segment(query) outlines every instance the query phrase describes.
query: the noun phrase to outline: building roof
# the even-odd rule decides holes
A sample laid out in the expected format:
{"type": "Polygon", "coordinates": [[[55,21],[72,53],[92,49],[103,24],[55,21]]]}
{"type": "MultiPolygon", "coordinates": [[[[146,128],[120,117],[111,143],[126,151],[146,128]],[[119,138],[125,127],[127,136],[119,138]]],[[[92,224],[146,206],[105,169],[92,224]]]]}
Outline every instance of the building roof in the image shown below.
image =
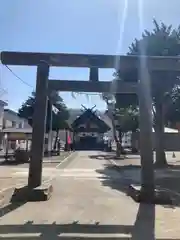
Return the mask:
{"type": "Polygon", "coordinates": [[[18,123],[24,122],[23,123],[23,128],[30,128],[31,130],[31,126],[29,124],[27,119],[19,117],[18,113],[10,109],[6,109],[8,108],[4,109],[4,119],[7,120],[14,121],[18,123]]]}
{"type": "Polygon", "coordinates": [[[4,112],[8,112],[16,116],[18,116],[18,113],[10,109],[6,108],[5,110],[4,108],[4,112]]]}
{"type": "Polygon", "coordinates": [[[90,109],[88,109],[82,113],[79,117],[77,117],[71,125],[73,129],[78,129],[78,127],[79,125],[87,122],[87,120],[89,120],[94,123],[96,124],[100,131],[101,132],[105,132],[109,130],[110,130],[110,128],[97,114],[90,109]]]}
{"type": "MultiPolygon", "coordinates": [[[[165,127],[164,130],[165,133],[178,133],[178,130],[176,129],[169,128],[165,127]]],[[[153,127],[152,132],[156,132],[155,131],[153,127]]]]}
{"type": "Polygon", "coordinates": [[[71,124],[75,121],[77,117],[78,117],[82,114],[82,110],[80,109],[68,109],[69,113],[69,116],[68,123],[71,124]]]}
{"type": "Polygon", "coordinates": [[[7,102],[6,102],[2,100],[0,100],[0,105],[3,106],[7,106],[8,105],[7,102]]]}
{"type": "Polygon", "coordinates": [[[32,128],[7,128],[3,129],[3,132],[6,133],[30,133],[28,134],[32,133],[32,128]]]}

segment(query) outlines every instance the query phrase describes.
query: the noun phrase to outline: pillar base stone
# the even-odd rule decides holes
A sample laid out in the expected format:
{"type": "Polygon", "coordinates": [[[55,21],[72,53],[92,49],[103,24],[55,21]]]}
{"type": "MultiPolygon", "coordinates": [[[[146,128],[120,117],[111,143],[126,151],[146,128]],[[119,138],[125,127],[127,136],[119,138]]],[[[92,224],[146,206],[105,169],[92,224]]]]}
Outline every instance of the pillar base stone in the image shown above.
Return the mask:
{"type": "Polygon", "coordinates": [[[139,185],[130,185],[128,189],[128,195],[131,196],[134,201],[140,203],[152,204],[163,205],[173,205],[173,199],[170,193],[166,191],[159,189],[155,189],[154,194],[154,196],[149,197],[143,193],[141,191],[141,186],[139,185]]]}
{"type": "Polygon", "coordinates": [[[15,188],[14,192],[11,199],[12,202],[26,202],[30,201],[32,202],[41,201],[45,201],[49,200],[52,195],[53,189],[52,185],[48,183],[49,184],[42,184],[42,185],[35,188],[31,188],[27,186],[22,187],[18,188],[15,188]]]}

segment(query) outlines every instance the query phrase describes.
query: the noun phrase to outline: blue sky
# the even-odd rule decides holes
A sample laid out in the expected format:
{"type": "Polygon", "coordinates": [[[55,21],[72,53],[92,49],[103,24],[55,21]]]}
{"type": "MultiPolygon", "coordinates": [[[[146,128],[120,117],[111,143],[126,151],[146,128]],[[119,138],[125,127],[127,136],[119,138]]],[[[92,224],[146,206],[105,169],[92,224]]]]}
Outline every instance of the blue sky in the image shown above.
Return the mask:
{"type": "MultiPolygon", "coordinates": [[[[0,0],[0,29],[1,33],[0,42],[0,50],[19,51],[50,52],[103,54],[125,54],[129,46],[135,37],[139,37],[142,28],[152,29],[152,19],[155,18],[168,24],[172,24],[176,28],[180,23],[179,16],[180,0],[128,0],[46,0],[0,0]],[[140,15],[139,4],[141,4],[142,24],[140,24],[140,15]]],[[[7,94],[2,95],[0,90],[0,98],[8,100],[9,108],[16,110],[34,89],[27,86],[13,76],[2,64],[0,67],[0,87],[7,90],[7,94]]],[[[99,96],[89,96],[89,101],[86,96],[77,96],[75,100],[70,93],[60,93],[68,107],[77,108],[84,104],[87,108],[96,105],[100,110],[105,108],[104,102],[100,100],[99,96]]],[[[71,79],[88,80],[88,69],[58,68],[52,68],[50,72],[50,77],[58,79],[71,79]]],[[[30,67],[17,67],[11,66],[12,70],[25,81],[34,87],[36,76],[36,68],[30,67]]],[[[100,70],[100,80],[111,80],[113,70],[100,70]]]]}

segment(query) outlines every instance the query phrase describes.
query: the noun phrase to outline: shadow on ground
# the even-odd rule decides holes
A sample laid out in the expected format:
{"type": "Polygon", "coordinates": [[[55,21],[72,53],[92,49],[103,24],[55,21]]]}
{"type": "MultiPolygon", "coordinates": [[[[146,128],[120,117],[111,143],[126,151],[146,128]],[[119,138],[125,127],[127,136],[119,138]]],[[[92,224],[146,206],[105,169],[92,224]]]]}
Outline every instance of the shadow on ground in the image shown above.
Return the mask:
{"type": "Polygon", "coordinates": [[[1,218],[7,214],[19,208],[25,204],[27,203],[25,202],[10,202],[9,204],[1,208],[0,209],[0,218],[1,218]]]}
{"type": "Polygon", "coordinates": [[[126,158],[123,156],[117,158],[114,153],[107,153],[109,154],[106,154],[92,155],[87,156],[91,159],[106,160],[115,159],[119,159],[123,160],[126,158]]]}
{"type": "MultiPolygon", "coordinates": [[[[105,164],[103,169],[97,169],[96,171],[102,175],[104,176],[101,180],[102,184],[105,186],[112,187],[110,188],[126,193],[124,194],[128,194],[129,186],[130,185],[140,185],[140,181],[136,178],[132,177],[133,175],[138,174],[140,175],[141,167],[142,166],[137,165],[133,165],[117,166],[110,164],[105,164]],[[116,171],[116,177],[118,173],[119,173],[121,177],[120,179],[113,177],[113,171],[116,171]],[[127,171],[129,173],[126,175],[127,171]],[[132,174],[131,176],[131,172],[132,170],[132,174]]],[[[157,189],[161,190],[169,194],[174,204],[170,205],[164,205],[164,207],[169,207],[173,208],[176,206],[180,206],[180,170],[179,165],[176,169],[176,166],[169,166],[168,168],[161,170],[163,172],[157,172],[156,174],[157,176],[161,174],[161,177],[157,177],[155,180],[155,184],[157,189]]]]}
{"type": "Polygon", "coordinates": [[[27,221],[24,225],[0,225],[0,236],[7,240],[17,239],[28,240],[32,240],[45,239],[43,240],[56,239],[73,240],[77,239],[81,240],[86,239],[90,240],[98,239],[111,240],[115,239],[126,240],[156,240],[169,240],[167,239],[175,240],[179,240],[179,238],[155,238],[155,209],[154,205],[148,205],[140,204],[137,215],[134,225],[111,225],[113,224],[106,225],[99,222],[95,222],[94,224],[80,224],[78,220],[71,223],[65,224],[58,224],[54,222],[51,224],[35,224],[31,221],[27,221]],[[122,234],[124,236],[119,236],[122,234]]]}
{"type": "MultiPolygon", "coordinates": [[[[170,238],[155,238],[155,206],[153,205],[139,204],[139,208],[134,225],[125,225],[101,224],[100,222],[96,222],[93,224],[81,224],[77,219],[74,221],[67,224],[61,224],[54,222],[51,224],[36,224],[31,221],[28,221],[24,224],[6,224],[0,225],[0,238],[8,240],[16,239],[29,240],[43,239],[47,240],[52,239],[62,239],[66,240],[85,239],[91,240],[98,239],[111,240],[115,239],[126,240],[145,240],[167,240],[170,238]]],[[[21,207],[26,203],[21,203],[17,204],[12,202],[11,205],[7,206],[1,210],[1,218],[6,214],[16,210],[16,209],[21,207]]],[[[179,239],[171,238],[171,240],[177,240],[179,239]]]]}
{"type": "MultiPolygon", "coordinates": [[[[138,211],[134,225],[121,225],[103,224],[103,226],[100,222],[96,222],[93,224],[81,224],[76,218],[76,221],[66,224],[60,224],[55,222],[51,224],[36,224],[31,221],[29,221],[24,224],[20,225],[11,224],[0,225],[0,237],[7,240],[18,239],[26,240],[51,239],[62,239],[67,240],[84,239],[91,240],[98,239],[111,240],[115,239],[126,240],[145,240],[167,240],[170,238],[159,238],[159,239],[155,237],[155,205],[148,205],[140,203],[138,211]],[[119,236],[120,234],[128,236],[122,236],[124,237],[119,236]],[[117,236],[113,236],[114,233],[117,236]]],[[[141,167],[132,165],[119,168],[111,165],[105,165],[104,170],[97,170],[97,172],[103,173],[107,177],[101,181],[103,185],[120,191],[127,192],[127,188],[129,184],[134,182],[125,180],[124,181],[120,181],[112,178],[112,170],[116,170],[119,174],[123,171],[127,169],[138,169],[141,167]]],[[[10,205],[6,206],[0,210],[0,217],[3,218],[6,214],[10,214],[10,212],[18,210],[16,209],[22,207],[26,203],[16,203],[12,202],[10,205]]],[[[171,238],[171,240],[179,240],[179,238],[171,238]]]]}
{"type": "Polygon", "coordinates": [[[26,164],[29,162],[21,162],[13,160],[4,160],[0,162],[0,166],[14,166],[26,164]]]}
{"type": "Polygon", "coordinates": [[[127,194],[129,185],[132,184],[139,184],[139,181],[134,181],[134,179],[127,179],[122,176],[124,175],[122,175],[125,170],[131,170],[140,169],[140,166],[135,166],[131,165],[120,167],[110,164],[105,164],[103,169],[97,169],[96,172],[104,176],[105,177],[101,178],[101,181],[104,186],[110,187],[113,189],[123,192],[127,194]],[[118,172],[122,177],[121,179],[117,177],[118,178],[113,177],[116,175],[117,176],[118,172]]]}
{"type": "MultiPolygon", "coordinates": [[[[100,222],[96,222],[93,224],[81,224],[75,216],[74,217],[76,220],[67,224],[60,224],[55,222],[51,224],[36,224],[31,221],[29,221],[24,224],[10,224],[0,225],[0,237],[7,240],[18,239],[26,240],[51,239],[62,239],[66,240],[85,239],[91,240],[98,239],[111,240],[115,239],[126,240],[145,240],[143,239],[150,240],[168,240],[168,238],[155,238],[155,205],[147,205],[140,203],[138,211],[134,225],[125,225],[101,224],[100,222]],[[144,239],[144,235],[146,236],[144,239]]],[[[17,203],[12,201],[10,204],[0,209],[0,216],[2,220],[5,215],[17,210],[19,208],[23,207],[24,204],[30,204],[25,202],[21,202],[17,203]]],[[[112,187],[122,191],[127,190],[123,187],[127,184],[121,184],[117,182],[113,182],[111,178],[109,181],[103,181],[103,184],[107,184],[112,187]]]]}
{"type": "Polygon", "coordinates": [[[180,205],[180,183],[179,185],[180,179],[180,166],[178,165],[168,165],[168,167],[164,169],[160,169],[160,172],[157,168],[157,172],[156,174],[158,177],[158,171],[163,174],[165,175],[161,178],[156,177],[156,187],[158,188],[167,190],[170,194],[171,193],[174,198],[174,205],[180,205]]]}
{"type": "Polygon", "coordinates": [[[96,155],[89,155],[90,160],[91,159],[108,160],[112,159],[110,160],[124,160],[128,159],[131,160],[135,160],[137,164],[138,163],[140,163],[136,161],[140,160],[140,156],[138,155],[130,155],[129,153],[127,154],[121,154],[121,156],[120,157],[116,157],[116,156],[115,152],[107,152],[107,153],[96,155]]]}
{"type": "MultiPolygon", "coordinates": [[[[123,225],[103,224],[103,226],[100,222],[96,222],[93,224],[81,224],[77,219],[71,223],[65,224],[60,224],[55,222],[51,224],[35,224],[31,221],[28,221],[24,224],[6,224],[0,225],[0,237],[7,240],[18,239],[26,240],[47,239],[62,239],[66,240],[85,239],[98,239],[111,240],[115,239],[126,240],[130,239],[135,240],[144,240],[144,232],[146,232],[146,240],[155,240],[154,231],[155,213],[155,209],[154,205],[148,205],[140,204],[137,215],[134,225],[123,225]],[[123,237],[120,236],[122,233],[123,237]]],[[[10,214],[12,211],[16,211],[19,208],[23,207],[24,204],[30,204],[26,202],[15,202],[12,197],[10,204],[0,209],[0,214],[1,220],[6,214],[10,214]]],[[[26,218],[25,213],[24,211],[24,218],[26,218]]],[[[76,218],[76,216],[73,217],[76,218]]]]}
{"type": "MultiPolygon", "coordinates": [[[[65,239],[69,240],[80,239],[99,239],[110,240],[117,239],[126,240],[130,239],[135,240],[139,240],[144,239],[144,233],[146,236],[146,240],[155,240],[154,232],[154,228],[155,210],[153,205],[145,206],[147,205],[140,204],[136,220],[134,226],[128,225],[101,225],[98,221],[93,224],[80,224],[78,220],[68,224],[56,224],[56,222],[49,224],[33,224],[33,222],[29,221],[22,225],[0,225],[0,236],[3,236],[3,239],[9,240],[12,239],[32,240],[41,239],[65,239]],[[125,235],[121,238],[120,234],[125,235]],[[28,234],[28,236],[24,235],[28,234]],[[112,235],[117,234],[114,236],[112,235]]],[[[166,239],[161,238],[161,240],[165,240],[166,239]]]]}

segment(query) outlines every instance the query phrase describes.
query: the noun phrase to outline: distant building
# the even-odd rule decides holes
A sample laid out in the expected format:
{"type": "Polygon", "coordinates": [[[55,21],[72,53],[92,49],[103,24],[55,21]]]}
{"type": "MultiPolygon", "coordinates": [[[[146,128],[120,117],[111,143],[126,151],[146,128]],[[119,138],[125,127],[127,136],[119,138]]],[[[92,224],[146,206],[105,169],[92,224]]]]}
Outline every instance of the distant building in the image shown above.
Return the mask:
{"type": "Polygon", "coordinates": [[[27,120],[19,117],[17,113],[15,111],[8,109],[4,109],[3,127],[4,129],[7,128],[20,128],[22,129],[27,128],[31,128],[31,126],[29,125],[27,120]]]}
{"type": "Polygon", "coordinates": [[[71,125],[74,135],[74,145],[75,149],[98,149],[103,147],[104,142],[103,138],[105,132],[109,131],[110,127],[99,117],[99,114],[95,114],[97,113],[91,110],[93,109],[86,109],[80,116],[76,118],[74,122],[71,125]]]}
{"type": "Polygon", "coordinates": [[[4,107],[7,106],[7,103],[1,100],[0,101],[0,131],[2,131],[3,127],[4,111],[4,107]]]}
{"type": "MultiPolygon", "coordinates": [[[[164,141],[163,146],[164,144],[164,149],[167,151],[180,151],[180,134],[177,129],[167,128],[169,127],[164,127],[164,141]]],[[[140,135],[139,131],[137,132],[132,134],[132,139],[131,144],[132,142],[132,146],[135,150],[135,148],[139,150],[140,148],[140,135]]],[[[154,128],[152,130],[152,138],[153,148],[155,151],[156,145],[156,136],[154,128]]]]}
{"type": "Polygon", "coordinates": [[[9,149],[13,148],[17,145],[17,141],[21,141],[25,146],[25,141],[27,137],[27,133],[29,137],[32,133],[32,129],[27,120],[19,117],[17,113],[15,111],[8,109],[4,109],[3,117],[2,122],[2,132],[0,141],[1,149],[3,149],[7,148],[7,143],[9,149]]]}
{"type": "Polygon", "coordinates": [[[4,112],[4,107],[7,106],[7,103],[1,100],[0,101],[0,148],[2,148],[3,133],[2,130],[3,132],[3,126],[4,112]]]}

